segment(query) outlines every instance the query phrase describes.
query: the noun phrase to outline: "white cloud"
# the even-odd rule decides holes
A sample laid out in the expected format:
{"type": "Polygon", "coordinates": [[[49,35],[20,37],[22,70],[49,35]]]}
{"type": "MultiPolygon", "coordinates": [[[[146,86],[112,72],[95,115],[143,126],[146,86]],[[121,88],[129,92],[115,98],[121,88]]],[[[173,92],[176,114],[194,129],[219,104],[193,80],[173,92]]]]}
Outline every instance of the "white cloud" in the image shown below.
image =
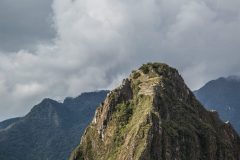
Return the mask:
{"type": "Polygon", "coordinates": [[[225,1],[221,0],[206,1],[198,0],[137,0],[124,0],[120,1],[114,0],[54,0],[52,7],[54,11],[54,24],[57,34],[53,44],[46,45],[46,44],[39,45],[35,52],[31,53],[23,50],[13,54],[1,54],[0,65],[0,99],[4,107],[0,107],[2,119],[11,116],[24,114],[35,104],[45,97],[58,98],[62,98],[66,96],[77,96],[80,92],[113,87],[133,69],[136,69],[140,64],[152,61],[158,61],[167,63],[179,69],[182,74],[191,88],[195,89],[201,86],[205,82],[213,78],[220,76],[230,75],[239,72],[239,62],[240,58],[239,54],[240,30],[239,2],[234,0],[225,1]]]}
{"type": "Polygon", "coordinates": [[[25,97],[33,96],[40,93],[44,92],[46,90],[45,86],[40,85],[40,84],[35,83],[32,83],[28,84],[17,84],[15,89],[14,96],[15,97],[21,97],[23,95],[25,97]]]}

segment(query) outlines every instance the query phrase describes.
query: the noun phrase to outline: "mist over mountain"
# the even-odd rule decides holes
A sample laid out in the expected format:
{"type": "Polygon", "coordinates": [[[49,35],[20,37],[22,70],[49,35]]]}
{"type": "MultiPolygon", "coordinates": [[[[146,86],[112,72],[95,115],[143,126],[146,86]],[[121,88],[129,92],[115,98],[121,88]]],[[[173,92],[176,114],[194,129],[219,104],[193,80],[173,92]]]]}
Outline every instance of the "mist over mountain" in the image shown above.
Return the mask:
{"type": "Polygon", "coordinates": [[[66,160],[69,156],[73,148],[79,143],[81,135],[93,116],[96,108],[105,98],[108,91],[99,91],[97,92],[84,93],[75,98],[66,98],[63,103],[61,103],[51,99],[45,99],[40,103],[32,108],[32,110],[24,117],[7,120],[0,123],[0,159],[3,160],[66,160]]]}
{"type": "Polygon", "coordinates": [[[196,91],[194,93],[204,106],[211,110],[215,110],[219,113],[221,118],[226,121],[230,121],[231,124],[235,127],[239,134],[240,132],[240,117],[239,119],[240,111],[240,77],[238,76],[230,76],[226,78],[219,78],[215,80],[213,80],[204,85],[203,87],[196,91]]]}

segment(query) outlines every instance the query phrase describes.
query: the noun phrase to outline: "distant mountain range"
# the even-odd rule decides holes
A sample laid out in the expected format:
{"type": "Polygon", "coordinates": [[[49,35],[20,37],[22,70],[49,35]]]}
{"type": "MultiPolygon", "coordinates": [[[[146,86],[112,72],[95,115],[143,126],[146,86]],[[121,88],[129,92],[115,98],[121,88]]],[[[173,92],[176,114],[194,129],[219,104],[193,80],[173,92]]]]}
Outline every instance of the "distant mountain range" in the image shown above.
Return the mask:
{"type": "Polygon", "coordinates": [[[229,76],[231,77],[223,78],[219,78],[215,80],[213,80],[204,85],[203,87],[193,93],[196,95],[196,96],[205,107],[211,110],[215,110],[219,113],[221,118],[226,121],[230,121],[230,122],[238,132],[239,134],[240,132],[240,77],[236,76],[229,76]]]}
{"type": "Polygon", "coordinates": [[[84,93],[75,98],[66,98],[62,104],[58,102],[50,99],[45,99],[39,104],[33,107],[33,109],[24,117],[7,120],[0,123],[0,160],[66,160],[75,146],[80,143],[80,138],[85,128],[92,119],[93,116],[97,107],[105,98],[108,92],[109,91],[100,91],[98,92],[84,93]]]}

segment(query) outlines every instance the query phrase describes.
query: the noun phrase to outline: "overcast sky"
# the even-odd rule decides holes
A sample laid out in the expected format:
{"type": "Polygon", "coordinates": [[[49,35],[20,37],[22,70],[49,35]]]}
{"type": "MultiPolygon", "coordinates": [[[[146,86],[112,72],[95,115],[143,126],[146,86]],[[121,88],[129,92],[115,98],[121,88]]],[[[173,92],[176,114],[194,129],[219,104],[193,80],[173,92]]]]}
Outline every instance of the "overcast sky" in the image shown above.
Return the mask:
{"type": "Polygon", "coordinates": [[[35,45],[39,43],[48,43],[55,37],[55,32],[53,26],[52,16],[53,14],[51,4],[52,6],[52,0],[20,0],[22,1],[16,0],[1,0],[0,3],[0,50],[5,51],[11,52],[15,51],[16,52],[20,50],[20,49],[24,49],[33,50],[35,45]]]}
{"type": "Polygon", "coordinates": [[[11,117],[24,115],[37,103],[46,97],[62,100],[66,96],[76,96],[82,92],[103,89],[110,89],[117,86],[122,78],[126,77],[132,69],[136,69],[143,63],[154,61],[167,63],[178,69],[191,89],[196,89],[202,86],[205,82],[218,77],[239,74],[240,70],[240,0],[234,0],[107,0],[40,0],[0,0],[0,7],[0,120],[11,117]]]}

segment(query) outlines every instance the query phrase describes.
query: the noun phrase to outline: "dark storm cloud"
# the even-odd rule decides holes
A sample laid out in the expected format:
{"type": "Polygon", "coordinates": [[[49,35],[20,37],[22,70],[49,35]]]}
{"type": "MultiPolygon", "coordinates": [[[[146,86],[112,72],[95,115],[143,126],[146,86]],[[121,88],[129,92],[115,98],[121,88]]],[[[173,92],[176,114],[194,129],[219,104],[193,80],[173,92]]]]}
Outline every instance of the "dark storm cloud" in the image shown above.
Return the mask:
{"type": "MultiPolygon", "coordinates": [[[[37,103],[44,97],[48,97],[61,99],[65,96],[75,96],[84,91],[88,91],[98,89],[112,88],[119,84],[120,80],[128,75],[132,69],[136,69],[140,64],[152,61],[165,62],[177,68],[183,76],[188,84],[192,89],[196,89],[209,80],[222,76],[232,75],[239,73],[240,49],[240,1],[236,0],[181,0],[105,0],[54,0],[53,7],[53,18],[57,36],[54,40],[53,44],[44,44],[38,45],[36,51],[21,50],[8,55],[1,53],[0,64],[0,100],[3,107],[0,107],[2,119],[14,115],[22,115],[28,111],[32,105],[37,103]]],[[[34,15],[34,10],[30,12],[34,15]]]]}
{"type": "Polygon", "coordinates": [[[52,11],[51,7],[52,3],[52,0],[20,0],[22,1],[16,0],[1,0],[0,3],[0,50],[9,51],[16,51],[22,49],[34,49],[35,45],[40,42],[45,43],[45,41],[50,41],[54,36],[55,32],[51,25],[52,23],[51,17],[52,11]]]}

